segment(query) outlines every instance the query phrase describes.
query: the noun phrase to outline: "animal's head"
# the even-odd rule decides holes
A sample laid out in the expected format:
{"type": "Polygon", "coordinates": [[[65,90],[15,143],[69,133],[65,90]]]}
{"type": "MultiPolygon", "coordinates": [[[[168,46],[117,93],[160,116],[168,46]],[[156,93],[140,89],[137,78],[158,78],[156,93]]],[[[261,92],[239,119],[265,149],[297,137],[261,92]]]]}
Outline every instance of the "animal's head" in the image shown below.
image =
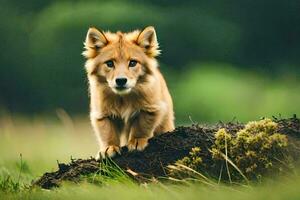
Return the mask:
{"type": "Polygon", "coordinates": [[[95,28],[90,28],[87,34],[85,44],[85,50],[83,54],[87,59],[86,68],[89,76],[97,76],[97,80],[104,85],[107,85],[114,93],[122,95],[130,93],[137,85],[147,81],[147,76],[151,75],[153,68],[157,67],[157,65],[155,57],[160,53],[155,30],[153,27],[147,27],[141,31],[135,31],[128,33],[117,32],[117,33],[104,32],[95,28]]]}

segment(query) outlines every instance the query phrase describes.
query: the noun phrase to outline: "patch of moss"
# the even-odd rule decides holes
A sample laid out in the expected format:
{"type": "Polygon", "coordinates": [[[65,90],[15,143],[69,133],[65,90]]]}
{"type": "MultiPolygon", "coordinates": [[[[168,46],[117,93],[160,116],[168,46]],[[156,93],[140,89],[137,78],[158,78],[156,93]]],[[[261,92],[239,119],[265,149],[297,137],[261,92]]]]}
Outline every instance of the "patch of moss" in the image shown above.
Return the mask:
{"type": "MultiPolygon", "coordinates": [[[[277,132],[277,124],[269,119],[264,119],[259,121],[250,122],[233,137],[224,129],[220,129],[215,135],[215,143],[212,147],[212,158],[215,160],[221,160],[226,161],[226,157],[223,157],[227,150],[227,156],[241,171],[248,179],[260,179],[265,174],[269,172],[278,172],[282,171],[282,167],[281,163],[287,162],[286,156],[287,152],[288,140],[286,136],[277,132]]],[[[232,174],[239,177],[240,173],[233,169],[231,165],[232,172],[236,172],[232,174]]]]}
{"type": "Polygon", "coordinates": [[[197,147],[192,149],[188,156],[176,162],[184,165],[195,170],[206,170],[205,172],[213,176],[217,175],[215,170],[212,169],[224,169],[220,175],[225,179],[241,180],[246,178],[250,180],[261,180],[264,175],[272,173],[279,173],[289,166],[291,161],[288,156],[288,138],[284,135],[277,132],[277,123],[276,123],[269,119],[262,119],[264,120],[250,122],[242,129],[235,134],[229,132],[224,128],[219,129],[215,134],[215,138],[214,143],[211,147],[210,152],[211,152],[209,160],[211,160],[214,166],[207,167],[207,164],[203,162],[201,155],[201,149],[197,147]]]}
{"type": "Polygon", "coordinates": [[[203,161],[201,157],[201,148],[199,147],[195,147],[190,150],[189,155],[177,161],[176,162],[174,167],[169,168],[169,175],[177,177],[187,177],[190,171],[181,170],[183,169],[180,166],[184,165],[185,166],[192,169],[192,170],[201,171],[201,167],[203,166],[203,161]]]}
{"type": "Polygon", "coordinates": [[[187,166],[188,166],[193,169],[197,170],[198,167],[202,165],[203,162],[201,156],[201,148],[199,147],[195,147],[189,152],[189,156],[182,158],[184,159],[178,160],[176,164],[181,164],[187,166]]]}

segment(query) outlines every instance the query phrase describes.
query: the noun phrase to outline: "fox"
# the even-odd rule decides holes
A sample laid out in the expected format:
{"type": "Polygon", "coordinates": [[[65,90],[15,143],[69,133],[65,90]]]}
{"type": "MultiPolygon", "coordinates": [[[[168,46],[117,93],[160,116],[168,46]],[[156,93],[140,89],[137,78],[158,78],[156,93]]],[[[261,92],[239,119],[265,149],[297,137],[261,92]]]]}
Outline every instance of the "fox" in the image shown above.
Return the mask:
{"type": "Polygon", "coordinates": [[[160,53],[159,44],[157,40],[156,32],[154,26],[148,26],[141,31],[137,30],[125,33],[119,31],[115,33],[108,31],[105,32],[94,27],[89,28],[86,37],[84,44],[84,50],[82,54],[86,59],[85,66],[89,87],[90,109],[90,120],[99,145],[99,150],[96,155],[96,159],[103,157],[112,157],[117,154],[121,154],[121,147],[127,146],[128,151],[142,151],[147,147],[149,139],[158,134],[165,133],[174,130],[174,119],[173,102],[165,80],[159,69],[157,57],[160,53]]]}

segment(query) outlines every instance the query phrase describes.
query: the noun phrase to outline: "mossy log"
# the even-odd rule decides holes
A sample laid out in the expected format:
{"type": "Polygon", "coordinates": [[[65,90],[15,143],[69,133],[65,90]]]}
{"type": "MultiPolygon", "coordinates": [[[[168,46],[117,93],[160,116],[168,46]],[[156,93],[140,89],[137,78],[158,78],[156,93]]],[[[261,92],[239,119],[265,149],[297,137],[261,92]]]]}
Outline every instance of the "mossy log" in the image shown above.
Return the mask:
{"type": "MultiPolygon", "coordinates": [[[[138,174],[139,177],[161,177],[168,176],[167,166],[171,165],[187,156],[189,156],[192,148],[197,147],[201,149],[198,156],[201,156],[201,162],[205,163],[206,169],[211,171],[211,174],[217,174],[220,169],[211,167],[211,166],[215,166],[214,160],[212,159],[211,152],[212,147],[215,143],[215,133],[223,127],[226,131],[226,132],[234,136],[242,129],[246,126],[242,123],[234,122],[224,123],[220,122],[214,125],[204,125],[194,124],[190,126],[183,126],[177,127],[174,131],[159,135],[154,138],[150,139],[148,147],[142,152],[128,152],[126,147],[122,148],[122,154],[113,158],[113,160],[120,168],[133,174],[138,174]]],[[[97,161],[93,158],[88,159],[81,159],[73,160],[68,164],[58,163],[58,170],[54,172],[46,173],[33,184],[46,189],[59,186],[62,181],[68,181],[79,182],[82,175],[87,175],[99,172],[99,163],[104,161],[97,161]]],[[[293,158],[299,158],[300,152],[299,148],[300,144],[300,121],[295,115],[291,118],[287,119],[278,119],[274,117],[273,121],[277,123],[276,132],[286,135],[289,142],[289,146],[294,148],[289,152],[293,158]]]]}

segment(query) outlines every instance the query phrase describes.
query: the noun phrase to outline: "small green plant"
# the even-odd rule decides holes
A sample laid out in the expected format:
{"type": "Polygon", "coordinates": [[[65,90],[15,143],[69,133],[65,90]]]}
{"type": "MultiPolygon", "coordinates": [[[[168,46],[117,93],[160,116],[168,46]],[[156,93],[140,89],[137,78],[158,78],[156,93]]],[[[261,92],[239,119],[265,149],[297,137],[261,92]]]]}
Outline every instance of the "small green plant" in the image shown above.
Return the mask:
{"type": "Polygon", "coordinates": [[[21,187],[20,183],[18,181],[14,181],[12,177],[8,175],[9,176],[1,177],[0,178],[0,191],[3,192],[16,192],[20,191],[21,187]]]}
{"type": "Polygon", "coordinates": [[[198,167],[202,165],[203,162],[201,156],[201,148],[199,147],[195,147],[189,152],[189,156],[184,157],[183,159],[177,161],[176,164],[181,164],[189,167],[195,170],[199,170],[198,167]]]}
{"type": "Polygon", "coordinates": [[[17,178],[15,178],[7,171],[6,171],[4,167],[3,172],[1,169],[0,178],[0,192],[7,192],[5,193],[14,192],[18,192],[27,187],[28,186],[23,183],[22,184],[21,178],[22,172],[23,174],[24,167],[24,165],[29,172],[29,168],[27,164],[23,164],[26,163],[23,161],[22,154],[20,154],[20,161],[17,166],[19,169],[18,173],[17,178]]]}
{"type": "Polygon", "coordinates": [[[262,119],[264,120],[249,122],[245,127],[245,128],[237,132],[236,137],[231,135],[224,129],[219,129],[215,135],[215,142],[211,150],[213,160],[227,162],[230,160],[238,167],[239,171],[232,169],[233,165],[229,169],[234,178],[238,178],[243,174],[249,179],[253,179],[260,180],[264,174],[272,172],[280,173],[283,169],[283,165],[281,163],[288,163],[287,154],[288,140],[286,136],[277,132],[277,124],[269,119],[262,119]]]}
{"type": "Polygon", "coordinates": [[[215,186],[215,182],[207,177],[203,174],[201,172],[204,165],[203,161],[201,157],[201,148],[199,147],[193,147],[189,153],[189,155],[180,160],[179,160],[173,165],[169,165],[168,168],[169,175],[172,177],[171,180],[182,181],[184,181],[184,179],[193,180],[209,186],[215,186]]]}
{"type": "MultiPolygon", "coordinates": [[[[212,161],[212,166],[208,166],[208,164],[204,162],[201,156],[201,149],[198,147],[193,148],[189,154],[189,155],[178,161],[174,164],[181,164],[199,172],[202,171],[214,177],[218,175],[220,179],[232,181],[243,180],[253,180],[260,181],[264,175],[272,173],[281,173],[286,168],[292,167],[291,160],[288,156],[288,138],[284,135],[277,132],[278,128],[276,123],[269,119],[262,119],[264,120],[250,122],[241,130],[234,134],[230,133],[224,128],[219,129],[215,134],[215,140],[210,150],[210,154],[208,159],[212,161]],[[221,169],[219,175],[217,174],[215,169],[221,169]]],[[[170,174],[174,176],[174,169],[170,170],[170,174]]]]}

